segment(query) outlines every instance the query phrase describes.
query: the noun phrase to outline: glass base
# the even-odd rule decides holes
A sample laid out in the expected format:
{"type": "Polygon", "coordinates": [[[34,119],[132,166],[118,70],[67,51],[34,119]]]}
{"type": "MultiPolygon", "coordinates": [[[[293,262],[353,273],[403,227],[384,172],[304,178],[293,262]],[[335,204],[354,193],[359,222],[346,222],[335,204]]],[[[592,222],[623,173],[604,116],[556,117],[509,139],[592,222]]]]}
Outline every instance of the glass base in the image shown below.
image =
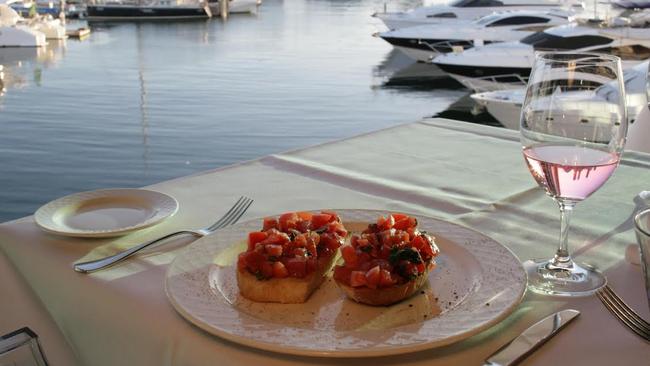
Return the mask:
{"type": "Polygon", "coordinates": [[[607,281],[604,275],[587,265],[581,265],[574,262],[570,268],[557,268],[551,265],[549,259],[538,259],[536,260],[529,260],[523,263],[524,268],[528,276],[528,289],[534,292],[547,295],[564,296],[587,296],[592,294],[605,285],[607,281]]]}

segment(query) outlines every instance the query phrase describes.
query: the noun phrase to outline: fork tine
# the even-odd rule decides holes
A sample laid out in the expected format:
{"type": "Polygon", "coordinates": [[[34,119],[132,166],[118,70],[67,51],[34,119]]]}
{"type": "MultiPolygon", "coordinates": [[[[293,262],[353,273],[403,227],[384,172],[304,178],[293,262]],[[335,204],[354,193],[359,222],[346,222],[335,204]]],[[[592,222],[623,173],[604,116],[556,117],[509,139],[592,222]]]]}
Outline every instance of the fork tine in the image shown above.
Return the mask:
{"type": "Polygon", "coordinates": [[[631,330],[638,335],[647,341],[650,341],[650,333],[641,328],[626,315],[619,306],[611,299],[609,294],[603,290],[599,290],[596,294],[601,301],[610,312],[620,321],[631,330]]]}
{"type": "Polygon", "coordinates": [[[253,202],[253,199],[248,199],[248,200],[242,208],[238,212],[233,215],[231,220],[227,222],[224,226],[228,225],[233,224],[239,220],[248,209],[253,202]]]}
{"type": "Polygon", "coordinates": [[[598,296],[603,303],[610,312],[621,322],[629,329],[644,339],[650,342],[650,335],[637,327],[635,323],[631,322],[611,301],[611,300],[603,295],[599,291],[598,296]]]}
{"type": "Polygon", "coordinates": [[[238,206],[243,201],[247,199],[245,196],[241,196],[233,206],[217,221],[206,229],[210,231],[211,231],[219,227],[220,227],[221,223],[225,221],[238,206]]]}
{"type": "Polygon", "coordinates": [[[248,198],[247,199],[243,201],[241,205],[233,212],[227,220],[225,220],[221,227],[224,227],[234,223],[239,219],[248,208],[252,202],[252,200],[248,198]]]}
{"type": "Polygon", "coordinates": [[[220,228],[224,227],[236,221],[232,221],[233,217],[237,217],[237,218],[241,217],[240,211],[245,207],[245,211],[250,205],[249,201],[253,202],[249,197],[242,196],[231,208],[222,218],[212,225],[206,230],[213,231],[220,228]]]}
{"type": "Polygon", "coordinates": [[[631,320],[635,322],[640,328],[649,333],[650,333],[650,324],[642,318],[621,299],[613,290],[609,286],[605,286],[603,289],[609,296],[611,300],[615,302],[621,310],[627,314],[631,320]]]}

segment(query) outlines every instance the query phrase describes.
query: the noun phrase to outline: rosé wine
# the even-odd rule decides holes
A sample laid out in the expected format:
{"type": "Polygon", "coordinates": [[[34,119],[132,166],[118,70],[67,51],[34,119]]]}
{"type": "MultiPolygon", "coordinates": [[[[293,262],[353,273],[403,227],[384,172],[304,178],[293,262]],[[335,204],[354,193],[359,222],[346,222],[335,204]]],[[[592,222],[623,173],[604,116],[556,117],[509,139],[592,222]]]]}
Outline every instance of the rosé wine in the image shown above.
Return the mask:
{"type": "Polygon", "coordinates": [[[523,153],[530,171],[539,185],[543,187],[550,196],[559,200],[580,201],[585,199],[603,185],[616,168],[619,161],[619,155],[591,148],[567,145],[536,145],[524,149],[523,153]]]}

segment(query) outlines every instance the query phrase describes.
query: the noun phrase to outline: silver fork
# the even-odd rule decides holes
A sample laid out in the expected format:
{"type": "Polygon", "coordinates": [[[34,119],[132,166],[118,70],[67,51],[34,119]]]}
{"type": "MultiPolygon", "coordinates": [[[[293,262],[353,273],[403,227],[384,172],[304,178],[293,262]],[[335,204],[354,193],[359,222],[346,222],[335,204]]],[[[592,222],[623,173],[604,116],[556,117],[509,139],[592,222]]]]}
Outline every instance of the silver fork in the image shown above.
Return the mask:
{"type": "Polygon", "coordinates": [[[189,234],[198,237],[203,237],[223,227],[236,223],[247,210],[254,201],[250,198],[242,196],[221,218],[209,227],[202,229],[177,231],[151,241],[147,242],[141,244],[111,256],[95,260],[74,264],[74,270],[78,272],[85,273],[93,272],[113,265],[126,259],[145,248],[159,242],[178,235],[185,234],[189,234]]]}
{"type": "Polygon", "coordinates": [[[613,314],[626,326],[635,333],[647,341],[650,341],[650,324],[642,318],[632,309],[607,285],[595,293],[609,311],[613,314]]]}

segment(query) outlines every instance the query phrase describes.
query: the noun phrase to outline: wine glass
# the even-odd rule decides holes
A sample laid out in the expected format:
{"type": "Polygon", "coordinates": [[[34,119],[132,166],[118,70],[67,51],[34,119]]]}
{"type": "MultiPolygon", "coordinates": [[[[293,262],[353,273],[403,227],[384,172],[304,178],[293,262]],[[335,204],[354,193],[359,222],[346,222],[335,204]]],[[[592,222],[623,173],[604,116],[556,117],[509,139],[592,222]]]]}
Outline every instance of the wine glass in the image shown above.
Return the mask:
{"type": "Polygon", "coordinates": [[[559,206],[561,226],[559,246],[553,258],[540,260],[530,260],[523,263],[528,275],[529,289],[537,293],[566,296],[582,296],[590,294],[606,284],[605,276],[590,266],[575,263],[569,253],[568,244],[569,225],[572,212],[577,203],[587,198],[605,183],[617,167],[624,147],[627,128],[626,106],[620,59],[616,56],[590,53],[564,52],[538,52],[535,57],[535,62],[529,79],[521,115],[520,133],[525,161],[534,179],[559,206]]]}

